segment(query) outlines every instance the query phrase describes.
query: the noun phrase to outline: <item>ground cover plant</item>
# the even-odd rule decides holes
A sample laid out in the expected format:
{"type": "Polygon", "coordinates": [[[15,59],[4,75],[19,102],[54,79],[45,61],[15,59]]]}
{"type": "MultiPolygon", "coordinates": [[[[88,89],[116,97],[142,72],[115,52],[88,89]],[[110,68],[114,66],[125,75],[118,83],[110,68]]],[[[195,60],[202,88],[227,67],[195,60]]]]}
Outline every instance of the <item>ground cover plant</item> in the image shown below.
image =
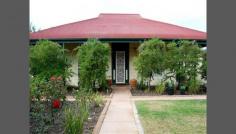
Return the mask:
{"type": "Polygon", "coordinates": [[[136,105],[141,122],[142,125],[144,129],[144,132],[148,134],[202,134],[206,134],[206,100],[167,100],[165,101],[138,101],[137,100],[136,105]]]}

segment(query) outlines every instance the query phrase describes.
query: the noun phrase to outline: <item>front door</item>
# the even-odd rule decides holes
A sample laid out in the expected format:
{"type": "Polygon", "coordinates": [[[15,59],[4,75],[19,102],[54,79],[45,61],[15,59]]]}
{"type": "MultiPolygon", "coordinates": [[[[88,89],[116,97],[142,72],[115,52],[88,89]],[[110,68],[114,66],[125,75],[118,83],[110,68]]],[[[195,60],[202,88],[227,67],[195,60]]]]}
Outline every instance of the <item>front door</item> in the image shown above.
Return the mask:
{"type": "Polygon", "coordinates": [[[112,43],[112,83],[115,84],[128,84],[129,80],[129,48],[129,44],[127,43],[112,43]]]}
{"type": "Polygon", "coordinates": [[[119,84],[125,84],[125,74],[126,76],[125,71],[125,51],[116,51],[116,83],[119,84]]]}

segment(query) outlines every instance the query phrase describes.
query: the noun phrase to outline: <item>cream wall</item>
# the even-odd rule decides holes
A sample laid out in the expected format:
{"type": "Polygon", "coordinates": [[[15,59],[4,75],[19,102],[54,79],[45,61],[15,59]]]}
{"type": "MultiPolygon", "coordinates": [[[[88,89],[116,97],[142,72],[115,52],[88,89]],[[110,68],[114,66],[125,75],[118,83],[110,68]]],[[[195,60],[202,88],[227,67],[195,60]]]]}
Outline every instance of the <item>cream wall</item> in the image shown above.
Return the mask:
{"type": "MultiPolygon", "coordinates": [[[[111,73],[112,65],[112,55],[111,53],[110,55],[109,66],[107,71],[106,74],[107,79],[112,79],[112,71],[111,73]]],[[[111,49],[111,44],[109,44],[109,45],[111,49]]],[[[112,49],[111,52],[112,53],[112,49]]]]}
{"type": "Polygon", "coordinates": [[[75,51],[72,51],[80,44],[64,44],[64,48],[70,51],[67,54],[68,59],[71,61],[71,67],[69,68],[72,72],[73,73],[71,77],[69,78],[71,79],[67,79],[67,84],[71,86],[78,86],[79,77],[78,76],[78,58],[77,60],[75,51]]]}
{"type": "Polygon", "coordinates": [[[79,81],[78,74],[78,61],[76,57],[74,56],[76,55],[70,55],[68,56],[70,61],[71,61],[72,66],[70,67],[70,71],[71,70],[73,74],[72,73],[72,77],[69,78],[71,79],[67,79],[67,84],[71,86],[78,86],[78,79],[79,81]]]}
{"type": "MultiPolygon", "coordinates": [[[[139,80],[137,72],[135,69],[134,62],[134,57],[138,56],[138,48],[140,45],[140,43],[130,43],[129,46],[129,79],[132,80],[130,79],[135,79],[139,80]]],[[[159,84],[163,76],[161,75],[155,75],[154,78],[155,79],[151,81],[151,85],[155,85],[159,84]]]]}
{"type": "Polygon", "coordinates": [[[138,79],[137,73],[134,66],[134,56],[135,58],[138,54],[138,50],[137,50],[140,44],[138,43],[130,43],[129,46],[129,80],[134,79],[138,79]]]}

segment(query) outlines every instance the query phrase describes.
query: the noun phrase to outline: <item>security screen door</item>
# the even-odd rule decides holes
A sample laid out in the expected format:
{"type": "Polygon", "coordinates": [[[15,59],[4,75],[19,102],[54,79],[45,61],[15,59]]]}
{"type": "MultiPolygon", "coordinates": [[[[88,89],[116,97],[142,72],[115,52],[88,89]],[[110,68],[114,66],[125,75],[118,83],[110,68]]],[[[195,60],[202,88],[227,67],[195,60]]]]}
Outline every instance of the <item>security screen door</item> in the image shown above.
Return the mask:
{"type": "Polygon", "coordinates": [[[125,51],[116,51],[116,83],[119,83],[124,84],[125,82],[125,51]]]}
{"type": "Polygon", "coordinates": [[[127,43],[112,43],[112,66],[111,70],[112,74],[112,84],[129,84],[129,44],[127,43]]]}

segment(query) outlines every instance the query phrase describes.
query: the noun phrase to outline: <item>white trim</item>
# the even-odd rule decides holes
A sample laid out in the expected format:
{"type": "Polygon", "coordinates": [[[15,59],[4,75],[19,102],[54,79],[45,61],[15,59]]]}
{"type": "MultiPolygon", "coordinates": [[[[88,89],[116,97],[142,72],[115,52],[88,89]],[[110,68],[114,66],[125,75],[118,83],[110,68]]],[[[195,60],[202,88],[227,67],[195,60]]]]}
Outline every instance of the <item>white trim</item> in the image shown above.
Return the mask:
{"type": "Polygon", "coordinates": [[[119,84],[125,84],[125,77],[127,76],[124,76],[124,81],[122,82],[117,82],[117,52],[123,52],[124,56],[124,75],[126,75],[125,70],[125,51],[116,51],[116,83],[119,84]]]}

